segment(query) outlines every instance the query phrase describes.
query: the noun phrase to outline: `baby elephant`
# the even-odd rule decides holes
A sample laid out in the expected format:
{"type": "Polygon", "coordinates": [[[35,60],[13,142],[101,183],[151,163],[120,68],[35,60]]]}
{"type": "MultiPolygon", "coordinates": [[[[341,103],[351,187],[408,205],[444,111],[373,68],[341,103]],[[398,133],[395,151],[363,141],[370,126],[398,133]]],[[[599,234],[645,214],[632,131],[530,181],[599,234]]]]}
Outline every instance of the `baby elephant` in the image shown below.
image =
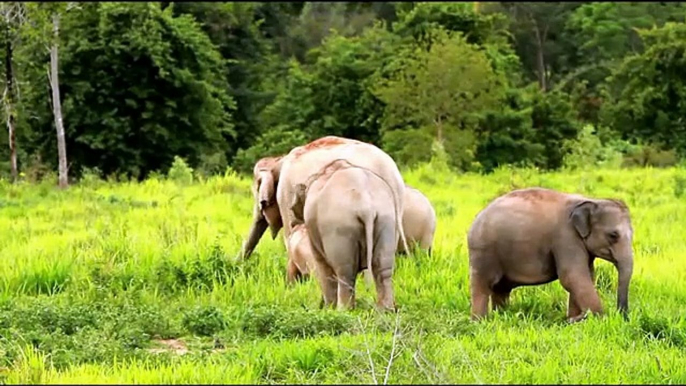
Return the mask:
{"type": "Polygon", "coordinates": [[[344,160],[336,160],[325,167],[305,184],[298,184],[291,208],[295,218],[302,218],[309,234],[314,264],[313,271],[323,292],[323,304],[341,309],[349,309],[355,306],[355,285],[358,274],[365,269],[370,269],[375,282],[377,293],[377,305],[384,310],[395,310],[394,294],[392,280],[396,247],[400,233],[400,219],[395,210],[396,198],[386,181],[367,169],[355,166],[344,160]]]}
{"type": "MultiPolygon", "coordinates": [[[[427,197],[418,190],[406,185],[404,193],[404,208],[402,220],[402,224],[409,248],[413,243],[426,250],[430,256],[436,227],[436,214],[434,209],[427,197]]],[[[403,254],[407,252],[403,245],[402,240],[399,240],[397,247],[397,252],[403,254]]]]}
{"type": "Polygon", "coordinates": [[[609,199],[596,199],[539,188],[531,188],[512,191],[496,199],[477,215],[468,233],[470,276],[471,308],[472,319],[478,319],[488,313],[489,295],[495,309],[505,306],[512,289],[521,286],[544,284],[559,279],[562,285],[569,293],[567,317],[569,322],[575,322],[583,319],[589,310],[596,314],[602,314],[602,305],[594,284],[593,260],[597,257],[613,263],[618,271],[617,306],[626,319],[628,308],[628,289],[633,270],[633,229],[628,208],[622,201],[609,199]]]}
{"type": "Polygon", "coordinates": [[[314,257],[308,233],[304,223],[298,223],[291,226],[291,234],[288,239],[288,245],[287,282],[290,285],[294,284],[296,280],[301,281],[309,277],[314,261],[314,257]]]}

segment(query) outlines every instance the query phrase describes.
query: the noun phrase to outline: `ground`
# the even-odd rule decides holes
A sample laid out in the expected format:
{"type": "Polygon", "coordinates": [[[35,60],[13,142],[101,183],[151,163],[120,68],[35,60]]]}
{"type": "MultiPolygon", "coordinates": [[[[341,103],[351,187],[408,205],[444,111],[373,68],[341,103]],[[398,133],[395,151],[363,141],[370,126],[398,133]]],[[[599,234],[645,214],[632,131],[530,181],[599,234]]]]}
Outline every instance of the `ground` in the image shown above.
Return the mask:
{"type": "Polygon", "coordinates": [[[348,312],[319,310],[320,290],[313,280],[288,288],[285,281],[286,259],[282,239],[265,236],[248,262],[236,261],[240,245],[249,228],[251,212],[250,181],[230,174],[185,186],[153,178],[140,184],[92,181],[59,192],[50,181],[39,185],[0,183],[0,357],[0,383],[413,383],[686,383],[686,319],[686,222],[686,169],[593,170],[573,173],[502,169],[488,176],[449,174],[427,166],[404,173],[407,182],[429,196],[439,217],[433,256],[398,257],[394,281],[399,314],[379,314],[373,310],[374,290],[358,280],[358,309],[348,312]],[[621,198],[630,206],[635,232],[635,269],[630,291],[630,321],[624,321],[615,309],[617,274],[609,262],[596,262],[597,283],[607,315],[572,325],[565,323],[567,295],[558,282],[513,291],[511,307],[478,323],[470,322],[466,232],[476,213],[498,194],[526,186],[540,186],[599,197],[621,198]]]}

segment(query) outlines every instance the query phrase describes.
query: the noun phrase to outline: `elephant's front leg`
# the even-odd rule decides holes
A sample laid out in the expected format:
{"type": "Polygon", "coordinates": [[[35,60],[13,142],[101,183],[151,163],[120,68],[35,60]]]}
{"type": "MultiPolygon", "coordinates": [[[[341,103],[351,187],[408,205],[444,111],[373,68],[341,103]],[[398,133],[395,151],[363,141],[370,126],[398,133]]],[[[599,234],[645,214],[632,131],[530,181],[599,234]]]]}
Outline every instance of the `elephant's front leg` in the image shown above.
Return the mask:
{"type": "Polygon", "coordinates": [[[590,311],[598,316],[603,313],[602,305],[598,294],[590,274],[587,269],[575,269],[560,276],[560,281],[562,285],[570,294],[571,303],[576,307],[570,307],[568,311],[568,315],[577,314],[569,317],[569,321],[573,323],[584,319],[586,315],[586,311],[590,311]]]}
{"type": "Polygon", "coordinates": [[[295,284],[296,281],[301,281],[302,279],[302,274],[295,263],[292,259],[289,259],[287,265],[287,285],[291,286],[295,284]]]}
{"type": "MultiPolygon", "coordinates": [[[[573,295],[569,293],[567,315],[568,320],[573,321],[577,321],[582,320],[585,316],[573,295]]],[[[592,258],[589,262],[589,269],[592,282],[595,283],[595,274],[593,260],[592,258]]]]}
{"type": "Polygon", "coordinates": [[[582,317],[581,312],[581,308],[577,305],[576,301],[573,296],[570,292],[568,299],[567,317],[570,321],[573,320],[577,320],[582,317]]]}

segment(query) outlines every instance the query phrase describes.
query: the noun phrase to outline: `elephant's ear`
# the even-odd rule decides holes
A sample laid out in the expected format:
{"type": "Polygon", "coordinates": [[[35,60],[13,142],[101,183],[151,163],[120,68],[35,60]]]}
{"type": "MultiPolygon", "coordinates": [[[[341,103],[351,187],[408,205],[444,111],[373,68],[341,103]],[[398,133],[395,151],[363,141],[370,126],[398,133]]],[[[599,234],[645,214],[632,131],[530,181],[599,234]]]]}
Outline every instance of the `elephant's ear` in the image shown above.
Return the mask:
{"type": "Polygon", "coordinates": [[[304,210],[306,191],[306,186],[303,184],[297,184],[295,187],[295,192],[290,208],[292,216],[294,222],[299,223],[304,223],[304,210]]]}
{"type": "Polygon", "coordinates": [[[591,231],[591,216],[593,212],[597,207],[597,203],[590,201],[583,201],[575,206],[572,210],[570,217],[573,225],[580,236],[585,239],[590,235],[591,231]]]}

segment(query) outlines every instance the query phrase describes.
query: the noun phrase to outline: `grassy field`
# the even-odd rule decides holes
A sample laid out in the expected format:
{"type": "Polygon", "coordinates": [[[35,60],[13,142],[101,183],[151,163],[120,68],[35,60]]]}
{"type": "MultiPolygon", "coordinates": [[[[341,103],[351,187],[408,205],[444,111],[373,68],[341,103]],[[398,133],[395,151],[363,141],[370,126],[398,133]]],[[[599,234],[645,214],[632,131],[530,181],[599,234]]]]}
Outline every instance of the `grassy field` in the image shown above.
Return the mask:
{"type": "Polygon", "coordinates": [[[60,192],[51,185],[0,185],[0,383],[468,383],[686,383],[686,169],[599,170],[586,172],[544,174],[528,170],[501,170],[490,176],[445,174],[426,167],[404,173],[407,182],[423,191],[437,208],[438,224],[433,257],[398,258],[394,281],[399,314],[379,314],[373,310],[374,290],[358,280],[358,309],[348,312],[319,310],[320,290],[313,280],[288,289],[285,284],[285,250],[280,236],[274,241],[266,235],[249,261],[240,263],[234,260],[249,226],[251,213],[250,180],[229,175],[186,186],[155,179],[140,183],[110,183],[95,181],[60,192]],[[493,198],[509,189],[537,185],[599,197],[620,197],[630,206],[635,230],[635,269],[630,292],[630,321],[624,321],[615,309],[616,271],[608,262],[596,262],[597,284],[608,315],[569,326],[565,321],[567,295],[558,282],[513,291],[511,308],[480,323],[470,323],[466,232],[475,214],[493,198]]]}

